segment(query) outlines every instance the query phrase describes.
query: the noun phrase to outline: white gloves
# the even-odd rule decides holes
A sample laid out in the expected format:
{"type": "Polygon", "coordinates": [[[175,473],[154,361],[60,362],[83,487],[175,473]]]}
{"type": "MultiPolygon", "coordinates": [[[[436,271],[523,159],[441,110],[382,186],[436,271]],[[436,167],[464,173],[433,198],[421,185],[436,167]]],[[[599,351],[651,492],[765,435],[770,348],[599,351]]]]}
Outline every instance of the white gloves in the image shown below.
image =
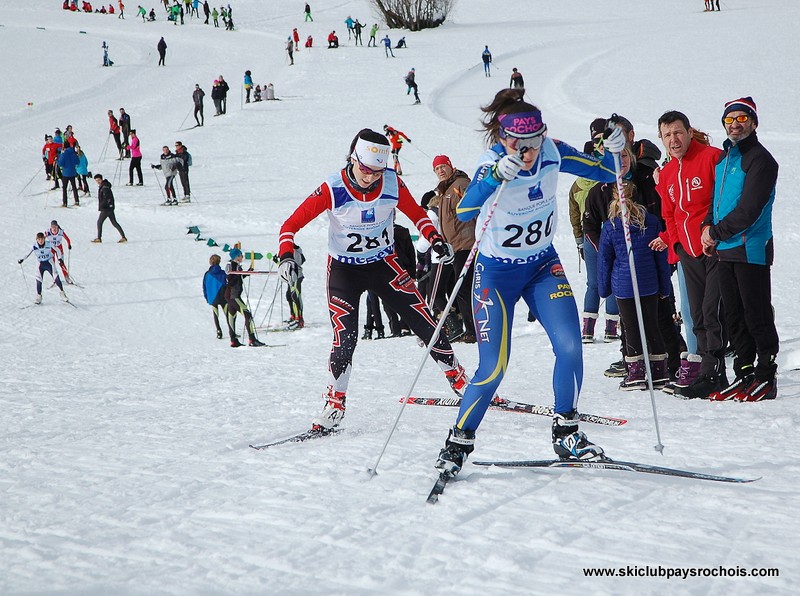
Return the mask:
{"type": "Polygon", "coordinates": [[[292,258],[288,258],[282,260],[279,266],[278,271],[281,278],[291,286],[295,285],[297,282],[297,264],[292,258]]]}
{"type": "Polygon", "coordinates": [[[515,155],[507,155],[503,157],[495,164],[493,174],[498,180],[502,181],[504,180],[509,181],[514,179],[524,164],[521,158],[515,155]]]}
{"type": "Polygon", "coordinates": [[[622,128],[618,126],[614,126],[608,137],[603,139],[603,147],[607,150],[613,153],[620,153],[625,147],[627,140],[624,132],[622,128]]]}

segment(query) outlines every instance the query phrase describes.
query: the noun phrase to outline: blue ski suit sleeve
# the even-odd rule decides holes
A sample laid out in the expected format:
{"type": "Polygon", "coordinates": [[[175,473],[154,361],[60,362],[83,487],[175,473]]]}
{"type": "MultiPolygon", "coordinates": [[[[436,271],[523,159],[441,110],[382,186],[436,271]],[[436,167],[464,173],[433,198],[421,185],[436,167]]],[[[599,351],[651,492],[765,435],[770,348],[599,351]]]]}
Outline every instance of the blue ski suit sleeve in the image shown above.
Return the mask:
{"type": "MultiPolygon", "coordinates": [[[[468,221],[477,217],[483,205],[501,184],[492,174],[493,165],[506,154],[503,144],[497,143],[483,157],[477,171],[457,208],[457,218],[462,221],[468,221]]],[[[553,140],[560,156],[559,171],[600,182],[615,182],[616,176],[613,155],[608,151],[601,160],[581,152],[570,145],[561,141],[553,140]]],[[[534,170],[540,168],[541,152],[534,166],[534,170]]]]}

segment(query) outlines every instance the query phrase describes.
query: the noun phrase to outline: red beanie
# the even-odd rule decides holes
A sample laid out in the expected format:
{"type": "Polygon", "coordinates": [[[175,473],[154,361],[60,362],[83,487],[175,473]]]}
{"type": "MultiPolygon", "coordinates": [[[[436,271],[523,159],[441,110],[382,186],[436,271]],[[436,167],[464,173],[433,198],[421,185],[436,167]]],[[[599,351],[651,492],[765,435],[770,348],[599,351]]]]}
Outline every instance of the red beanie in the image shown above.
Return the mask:
{"type": "Polygon", "coordinates": [[[446,165],[453,169],[452,163],[449,158],[445,155],[437,155],[433,160],[432,166],[434,169],[438,166],[442,165],[446,165]]]}

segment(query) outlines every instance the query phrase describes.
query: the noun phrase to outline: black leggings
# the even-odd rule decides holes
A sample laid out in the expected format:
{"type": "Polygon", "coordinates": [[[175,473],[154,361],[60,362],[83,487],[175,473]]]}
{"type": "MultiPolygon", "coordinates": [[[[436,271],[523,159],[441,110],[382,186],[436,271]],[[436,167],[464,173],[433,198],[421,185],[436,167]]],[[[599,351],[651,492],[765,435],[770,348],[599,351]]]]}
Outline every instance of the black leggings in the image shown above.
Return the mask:
{"type": "MultiPolygon", "coordinates": [[[[352,358],[358,339],[359,307],[361,295],[370,289],[409,326],[411,330],[427,344],[431,341],[436,324],[422,297],[419,293],[412,279],[399,264],[395,254],[391,254],[384,260],[364,265],[345,264],[329,258],[327,286],[329,313],[334,334],[329,361],[329,370],[332,378],[330,382],[335,391],[346,392],[352,364],[352,358]]],[[[459,365],[445,334],[441,333],[433,346],[430,354],[443,370],[449,370],[459,365]]]]}
{"type": "Polygon", "coordinates": [[[129,167],[129,181],[132,186],[134,178],[134,172],[137,172],[139,184],[143,184],[143,176],[141,166],[142,156],[138,157],[132,157],[129,167]]]}
{"type": "Polygon", "coordinates": [[[68,185],[71,184],[72,188],[73,196],[75,204],[79,204],[78,189],[77,190],[76,176],[64,176],[62,179],[63,186],[62,189],[62,202],[64,206],[67,206],[68,198],[68,185]]]}
{"type": "Polygon", "coordinates": [[[383,320],[380,307],[380,298],[373,291],[368,291],[367,294],[366,304],[367,308],[366,314],[365,329],[372,330],[384,331],[383,320]]]}
{"type": "MultiPolygon", "coordinates": [[[[634,298],[617,298],[620,316],[625,330],[625,355],[629,357],[643,355],[643,349],[634,298]]],[[[658,312],[659,295],[652,295],[641,298],[642,314],[649,353],[654,355],[666,353],[664,343],[659,327],[658,312]]]]}

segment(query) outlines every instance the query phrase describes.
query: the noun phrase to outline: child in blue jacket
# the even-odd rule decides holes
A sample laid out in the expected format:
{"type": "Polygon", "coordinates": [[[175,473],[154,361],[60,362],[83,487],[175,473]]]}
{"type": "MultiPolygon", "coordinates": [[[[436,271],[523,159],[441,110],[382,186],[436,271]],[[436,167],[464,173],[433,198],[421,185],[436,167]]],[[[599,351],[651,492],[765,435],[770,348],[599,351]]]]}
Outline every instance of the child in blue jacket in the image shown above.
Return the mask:
{"type": "MultiPolygon", "coordinates": [[[[634,195],[638,191],[632,182],[624,181],[623,186],[629,218],[631,249],[636,270],[638,293],[640,297],[644,327],[648,347],[653,386],[661,389],[669,379],[664,342],[659,329],[658,318],[659,298],[670,296],[670,273],[666,251],[657,251],[650,247],[661,230],[661,223],[657,216],[647,212],[645,207],[634,201],[634,195]]],[[[644,361],[644,354],[635,305],[634,290],[618,191],[614,187],[612,200],[609,209],[609,218],[603,225],[601,233],[598,260],[598,290],[601,297],[606,298],[612,294],[616,297],[625,336],[625,357],[628,373],[620,385],[621,390],[646,389],[646,369],[644,361]]]]}

